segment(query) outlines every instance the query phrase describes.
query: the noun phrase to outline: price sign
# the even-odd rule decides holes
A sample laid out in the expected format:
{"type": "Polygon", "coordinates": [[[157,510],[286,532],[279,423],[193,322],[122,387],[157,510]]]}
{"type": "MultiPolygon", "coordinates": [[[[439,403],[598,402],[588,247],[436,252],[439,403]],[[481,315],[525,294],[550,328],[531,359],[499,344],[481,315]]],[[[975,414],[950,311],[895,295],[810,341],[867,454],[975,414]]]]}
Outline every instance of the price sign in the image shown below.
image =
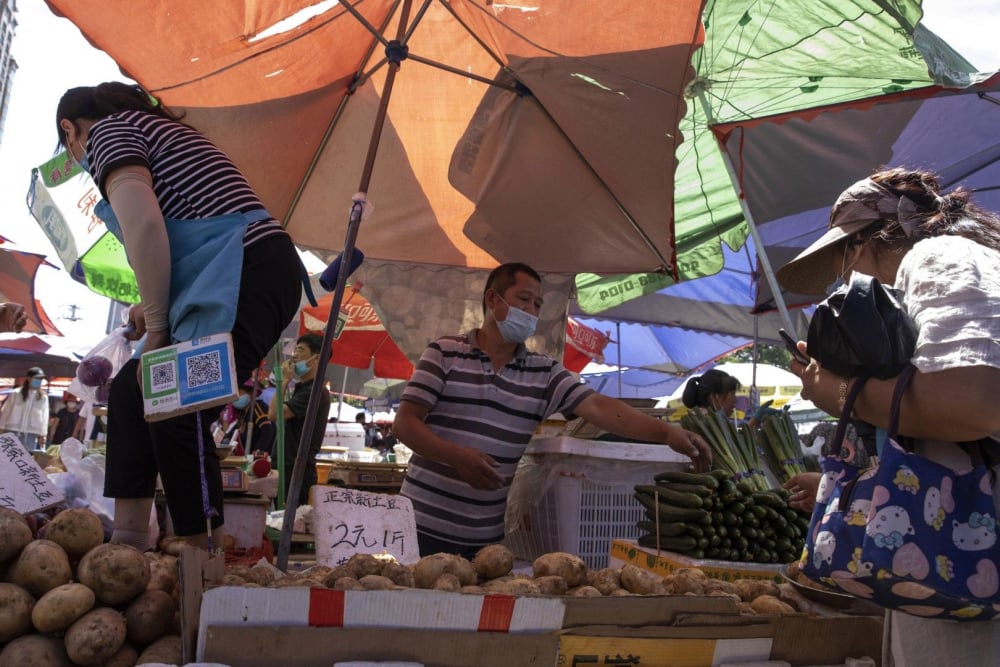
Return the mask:
{"type": "Polygon", "coordinates": [[[9,433],[0,434],[0,507],[11,509],[21,514],[27,514],[44,509],[63,501],[64,497],[16,436],[9,433]]]}
{"type": "Polygon", "coordinates": [[[375,493],[320,485],[313,487],[314,529],[316,536],[316,559],[319,564],[334,567],[345,562],[356,553],[376,554],[388,553],[404,564],[411,564],[420,560],[412,502],[403,496],[375,493]]]}

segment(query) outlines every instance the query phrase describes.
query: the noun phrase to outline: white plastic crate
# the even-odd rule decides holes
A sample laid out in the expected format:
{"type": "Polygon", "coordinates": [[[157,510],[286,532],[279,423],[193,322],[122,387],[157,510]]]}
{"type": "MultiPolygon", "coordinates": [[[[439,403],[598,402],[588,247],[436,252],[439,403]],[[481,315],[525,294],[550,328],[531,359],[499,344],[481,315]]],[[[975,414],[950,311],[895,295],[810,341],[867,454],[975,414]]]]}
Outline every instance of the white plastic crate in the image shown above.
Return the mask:
{"type": "Polygon", "coordinates": [[[608,566],[611,543],[614,539],[638,539],[637,522],[645,518],[643,508],[634,497],[633,487],[638,484],[652,484],[654,475],[665,470],[685,470],[691,461],[666,446],[584,440],[567,437],[535,438],[528,448],[512,484],[508,501],[506,544],[519,559],[531,561],[543,554],[558,551],[579,555],[590,568],[596,569],[608,566]]]}

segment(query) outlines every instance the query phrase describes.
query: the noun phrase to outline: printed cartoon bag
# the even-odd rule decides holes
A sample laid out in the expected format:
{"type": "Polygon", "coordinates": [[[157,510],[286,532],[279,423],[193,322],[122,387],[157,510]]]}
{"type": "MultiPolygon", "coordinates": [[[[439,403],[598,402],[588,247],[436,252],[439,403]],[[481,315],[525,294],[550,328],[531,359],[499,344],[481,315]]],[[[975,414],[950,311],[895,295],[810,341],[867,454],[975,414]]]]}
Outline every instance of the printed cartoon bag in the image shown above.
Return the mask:
{"type": "MultiPolygon", "coordinates": [[[[1000,619],[1000,547],[997,543],[996,518],[991,488],[992,472],[980,461],[969,470],[958,472],[911,452],[897,436],[900,400],[916,369],[909,365],[900,375],[894,391],[888,438],[880,460],[869,468],[859,468],[842,458],[839,446],[821,461],[823,473],[803,555],[802,572],[813,580],[895,610],[918,616],[967,621],[1000,619]]],[[[834,443],[841,443],[854,402],[866,377],[856,381],[847,399],[834,443]]],[[[976,464],[977,445],[966,448],[976,464]]]]}

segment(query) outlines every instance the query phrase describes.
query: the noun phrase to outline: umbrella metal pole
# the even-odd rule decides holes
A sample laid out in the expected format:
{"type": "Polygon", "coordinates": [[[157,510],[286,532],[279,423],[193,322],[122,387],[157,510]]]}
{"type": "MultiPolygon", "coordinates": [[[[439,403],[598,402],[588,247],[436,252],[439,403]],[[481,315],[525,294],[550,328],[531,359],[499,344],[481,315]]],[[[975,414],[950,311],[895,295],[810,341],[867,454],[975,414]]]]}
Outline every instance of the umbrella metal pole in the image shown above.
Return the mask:
{"type": "MultiPolygon", "coordinates": [[[[718,142],[721,156],[731,182],[738,193],[737,198],[748,227],[749,232],[755,243],[761,269],[774,295],[776,305],[786,329],[790,332],[796,331],[790,316],[779,285],[750,210],[742,193],[742,186],[740,182],[728,153],[722,143],[718,142]]],[[[697,96],[703,108],[710,128],[713,118],[711,108],[705,97],[705,93],[702,89],[697,96]]]]}
{"type": "MultiPolygon", "coordinates": [[[[312,439],[319,406],[319,391],[325,378],[332,346],[335,329],[334,323],[340,310],[347,279],[351,270],[349,258],[353,256],[358,230],[362,220],[363,199],[356,197],[351,210],[339,273],[334,291],[315,375],[321,383],[318,387],[314,384],[307,407],[302,430],[286,496],[286,504],[276,562],[277,567],[283,571],[287,570],[294,521],[309,453],[309,444],[312,439]]],[[[365,162],[358,190],[360,195],[366,195],[368,189],[395,77],[401,60],[405,58],[405,47],[401,45],[409,17],[411,0],[404,0],[397,29],[397,40],[387,48],[390,63],[365,162]]]]}
{"type": "Polygon", "coordinates": [[[621,354],[622,339],[620,333],[620,322],[615,322],[616,330],[616,337],[618,342],[617,347],[617,366],[618,370],[617,374],[618,388],[618,397],[622,397],[622,372],[621,360],[622,352],[621,354]]]}

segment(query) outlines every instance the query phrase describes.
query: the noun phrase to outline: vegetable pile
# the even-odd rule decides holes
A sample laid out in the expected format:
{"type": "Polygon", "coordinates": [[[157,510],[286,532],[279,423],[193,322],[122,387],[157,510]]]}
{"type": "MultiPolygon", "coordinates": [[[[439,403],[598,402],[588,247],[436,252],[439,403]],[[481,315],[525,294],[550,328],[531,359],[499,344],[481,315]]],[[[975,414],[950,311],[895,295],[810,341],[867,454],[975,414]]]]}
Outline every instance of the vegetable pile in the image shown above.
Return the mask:
{"type": "Polygon", "coordinates": [[[727,471],[715,470],[704,474],[670,471],[654,475],[654,485],[635,485],[635,496],[645,509],[647,519],[638,523],[639,529],[646,532],[638,538],[639,544],[682,554],[692,558],[765,563],[789,563],[799,558],[808,529],[810,516],[790,508],[787,503],[788,492],[783,489],[760,491],[746,480],[735,482],[727,471]]]}
{"type": "Polygon", "coordinates": [[[27,519],[12,510],[0,508],[0,602],[0,665],[109,665],[125,667],[151,662],[181,664],[178,601],[179,596],[176,557],[142,552],[128,546],[105,543],[101,519],[88,509],[65,509],[44,526],[44,537],[35,536],[27,519]]]}

